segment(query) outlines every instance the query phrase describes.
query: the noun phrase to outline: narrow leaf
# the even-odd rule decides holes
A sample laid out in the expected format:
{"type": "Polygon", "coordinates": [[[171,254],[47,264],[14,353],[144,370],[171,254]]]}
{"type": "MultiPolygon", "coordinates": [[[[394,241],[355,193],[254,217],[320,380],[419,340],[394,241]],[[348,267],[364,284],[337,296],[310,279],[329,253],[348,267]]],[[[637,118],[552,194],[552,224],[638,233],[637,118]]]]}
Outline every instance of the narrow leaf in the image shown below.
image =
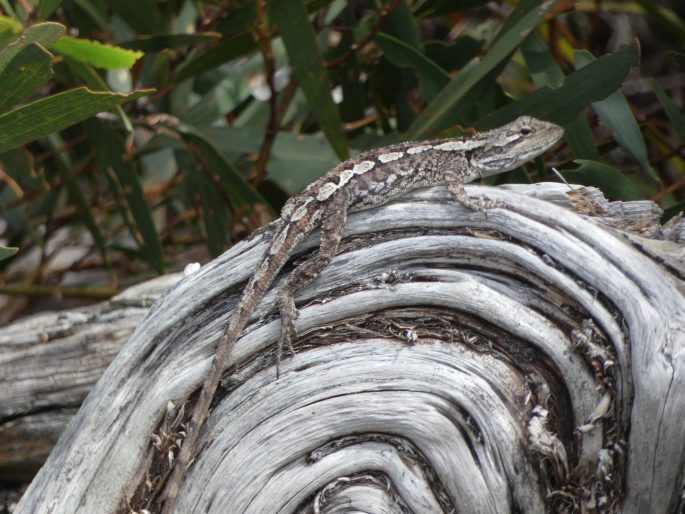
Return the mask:
{"type": "Polygon", "coordinates": [[[119,135],[108,125],[96,120],[88,120],[87,125],[88,136],[98,156],[98,165],[102,168],[108,167],[113,170],[123,191],[126,202],[136,225],[132,229],[138,232],[132,235],[141,246],[141,252],[150,265],[160,274],[164,273],[164,255],[162,245],[158,233],[154,224],[151,211],[145,199],[141,183],[132,162],[123,158],[125,151],[124,144],[119,135]]]}
{"type": "Polygon", "coordinates": [[[225,157],[221,153],[211,141],[192,127],[182,125],[178,127],[179,133],[196,158],[200,160],[201,164],[218,176],[231,202],[234,209],[249,207],[257,203],[267,204],[263,197],[252,187],[238,169],[225,157]]]}
{"type": "Polygon", "coordinates": [[[546,45],[538,33],[532,32],[524,41],[521,47],[522,52],[526,61],[533,83],[538,87],[546,86],[559,87],[563,84],[564,78],[564,74],[546,45]]]}
{"type": "MultiPolygon", "coordinates": [[[[647,171],[652,171],[648,158],[646,145],[639,126],[623,94],[619,91],[615,91],[603,100],[593,103],[593,108],[604,125],[611,130],[617,142],[626,153],[631,156],[647,171]]],[[[586,51],[575,51],[574,56],[577,69],[583,68],[596,61],[593,55],[586,51]]]]}
{"type": "Polygon", "coordinates": [[[680,213],[685,212],[685,201],[681,201],[674,204],[664,209],[661,219],[661,224],[665,223],[672,218],[680,213]]]}
{"type": "Polygon", "coordinates": [[[218,66],[224,63],[246,54],[256,49],[256,44],[253,37],[248,31],[223,40],[190,60],[183,66],[179,68],[174,79],[177,82],[181,82],[191,77],[194,77],[203,72],[214,69],[218,66]]]}
{"type": "Polygon", "coordinates": [[[107,0],[106,4],[138,33],[159,33],[165,30],[165,22],[159,6],[164,3],[154,0],[107,0]]]}
{"type": "Polygon", "coordinates": [[[89,203],[86,199],[81,189],[73,171],[73,165],[68,153],[56,150],[63,146],[64,142],[57,133],[51,133],[47,138],[47,142],[55,152],[56,160],[58,169],[68,192],[70,200],[74,203],[79,213],[80,218],[92,236],[94,245],[98,248],[106,268],[111,272],[112,268],[108,255],[104,238],[96,221],[89,203]]]}
{"type": "Polygon", "coordinates": [[[232,217],[227,205],[214,184],[201,174],[197,174],[197,181],[198,191],[201,201],[202,216],[207,236],[207,246],[210,253],[213,257],[220,255],[226,248],[230,242],[231,227],[230,225],[232,217]]]}
{"type": "Polygon", "coordinates": [[[449,74],[419,50],[396,38],[387,34],[379,33],[373,39],[383,52],[386,58],[396,66],[402,68],[410,68],[415,71],[419,79],[421,86],[421,92],[424,99],[429,100],[433,98],[450,80],[449,74]]]}
{"type": "MultiPolygon", "coordinates": [[[[521,48],[530,72],[532,80],[536,87],[550,86],[555,88],[563,85],[565,78],[563,73],[546,44],[537,33],[533,31],[523,43],[521,48]]],[[[577,158],[599,160],[599,155],[591,129],[582,111],[577,118],[565,125],[564,138],[571,148],[577,158]]]]}
{"type": "Polygon", "coordinates": [[[272,0],[271,7],[273,18],[276,22],[288,54],[290,64],[294,69],[298,82],[308,101],[309,106],[339,158],[343,160],[347,158],[349,153],[346,137],[343,131],[340,115],[331,95],[331,86],[325,67],[318,49],[316,35],[310,23],[302,0],[272,0]]]}
{"type": "Polygon", "coordinates": [[[43,20],[47,18],[55,12],[62,2],[62,0],[40,0],[38,3],[38,19],[43,20]]]}
{"type": "Polygon", "coordinates": [[[16,38],[16,36],[22,32],[23,26],[13,18],[4,15],[0,15],[0,49],[4,48],[9,43],[16,38]]]}
{"type": "Polygon", "coordinates": [[[501,63],[509,59],[514,50],[543,19],[545,15],[554,7],[558,0],[546,0],[522,15],[519,20],[497,36],[496,42],[478,65],[471,68],[469,72],[464,71],[449,83],[415,120],[407,133],[408,138],[413,139],[430,136],[450,126],[453,122],[449,115],[456,105],[461,102],[465,95],[476,86],[478,82],[501,63]]]}
{"type": "Polygon", "coordinates": [[[0,261],[1,261],[10,257],[18,252],[18,248],[14,247],[8,247],[0,246],[0,261]]]}
{"type": "Polygon", "coordinates": [[[116,69],[123,68],[130,69],[135,63],[139,59],[144,55],[143,52],[129,50],[97,41],[64,36],[57,41],[53,46],[54,51],[64,56],[67,56],[77,61],[90,64],[98,68],[105,69],[116,69]]]}
{"type": "MultiPolygon", "coordinates": [[[[202,173],[191,172],[185,174],[183,182],[190,204],[195,205],[200,215],[207,241],[207,248],[212,256],[220,255],[230,243],[231,227],[231,214],[228,204],[213,183],[202,173]]],[[[196,159],[190,151],[184,148],[174,152],[175,158],[179,168],[190,170],[194,169],[197,165],[196,159]]]]}
{"type": "Polygon", "coordinates": [[[621,47],[616,53],[604,55],[591,64],[566,76],[562,87],[554,89],[547,86],[540,88],[484,117],[476,123],[476,128],[482,130],[499,126],[523,114],[527,114],[552,121],[561,125],[565,125],[575,120],[580,112],[592,103],[604,99],[619,87],[628,73],[631,67],[639,64],[639,51],[635,43],[621,47]]]}
{"type": "Polygon", "coordinates": [[[599,160],[599,154],[592,131],[584,115],[582,113],[577,119],[564,125],[564,138],[571,148],[576,158],[582,159],[595,160],[599,160]]]}
{"type": "MultiPolygon", "coordinates": [[[[100,91],[109,92],[109,86],[98,72],[89,64],[79,62],[67,57],[64,62],[73,74],[82,81],[85,86],[94,91],[100,91]]],[[[121,121],[124,127],[129,134],[133,134],[133,126],[131,121],[120,104],[114,107],[114,111],[121,121]]]]}
{"type": "Polygon", "coordinates": [[[192,45],[198,45],[218,40],[222,35],[217,32],[199,32],[191,34],[166,34],[136,35],[135,39],[119,43],[119,47],[131,50],[135,50],[147,53],[158,52],[168,48],[177,48],[192,45]]]}
{"type": "Polygon", "coordinates": [[[130,101],[151,93],[154,90],[138,90],[126,95],[91,91],[86,88],[78,88],[45,98],[15,109],[0,116],[0,153],[17,147],[82,121],[102,111],[111,109],[125,102],[130,101]]]}
{"type": "Polygon", "coordinates": [[[0,73],[19,52],[32,43],[37,43],[48,49],[64,34],[66,29],[63,25],[52,22],[45,22],[31,26],[21,35],[14,41],[0,52],[0,73]]]}
{"type": "Polygon", "coordinates": [[[30,95],[49,80],[53,74],[51,63],[52,55],[36,43],[32,43],[19,52],[0,73],[0,109],[0,113],[7,111],[19,102],[30,95]]]}
{"type": "Polygon", "coordinates": [[[563,172],[564,177],[573,183],[578,184],[597,187],[608,197],[612,199],[625,201],[638,200],[642,198],[642,194],[638,186],[627,178],[624,174],[612,167],[599,162],[579,159],[573,161],[581,166],[575,170],[563,172]]]}
{"type": "Polygon", "coordinates": [[[651,82],[655,93],[666,113],[670,121],[678,133],[681,142],[685,142],[685,117],[679,109],[668,96],[662,87],[653,78],[651,82]]]}

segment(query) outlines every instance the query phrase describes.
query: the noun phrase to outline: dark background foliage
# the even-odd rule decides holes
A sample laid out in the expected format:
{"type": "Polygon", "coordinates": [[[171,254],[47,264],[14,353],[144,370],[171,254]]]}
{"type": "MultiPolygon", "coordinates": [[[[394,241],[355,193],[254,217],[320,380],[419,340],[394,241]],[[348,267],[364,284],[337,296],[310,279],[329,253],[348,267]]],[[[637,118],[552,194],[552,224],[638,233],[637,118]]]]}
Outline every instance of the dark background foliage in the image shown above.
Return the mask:
{"type": "MultiPolygon", "coordinates": [[[[613,200],[652,199],[665,208],[665,220],[682,210],[685,198],[685,119],[682,114],[685,55],[685,4],[678,1],[609,1],[349,0],[86,0],[0,1],[0,245],[20,249],[0,263],[0,319],[6,321],[31,312],[110,297],[125,286],[196,261],[205,262],[275,217],[284,201],[341,160],[361,151],[401,140],[456,135],[497,126],[525,113],[565,125],[565,140],[545,157],[570,182],[600,187],[613,200]]],[[[497,183],[559,180],[541,160],[495,179],[497,183]]],[[[0,258],[14,252],[0,248],[0,258]]]]}

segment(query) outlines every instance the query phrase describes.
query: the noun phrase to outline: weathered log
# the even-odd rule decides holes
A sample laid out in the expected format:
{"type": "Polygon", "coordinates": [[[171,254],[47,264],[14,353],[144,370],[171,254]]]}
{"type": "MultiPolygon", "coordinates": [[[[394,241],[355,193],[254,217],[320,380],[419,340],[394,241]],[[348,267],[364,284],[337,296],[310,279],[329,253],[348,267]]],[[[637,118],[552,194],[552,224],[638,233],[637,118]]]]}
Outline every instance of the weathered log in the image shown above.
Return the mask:
{"type": "Polygon", "coordinates": [[[169,274],[132,287],[110,301],[72,311],[41,313],[0,328],[0,448],[0,483],[12,484],[30,481],[48,456],[54,445],[80,406],[87,394],[148,311],[152,303],[166,290],[181,279],[182,274],[169,274]]]}
{"type": "MultiPolygon", "coordinates": [[[[657,210],[651,203],[609,204],[592,191],[548,184],[494,189],[469,187],[470,195],[484,193],[508,207],[483,213],[463,211],[440,187],[419,191],[377,209],[350,216],[340,253],[316,281],[298,294],[297,354],[282,363],[280,378],[276,379],[274,349],[279,322],[272,310],[277,282],[236,347],[226,380],[201,439],[200,451],[181,491],[177,512],[333,511],[339,508],[368,511],[557,512],[672,512],[682,507],[685,438],[681,420],[685,409],[685,302],[680,291],[682,272],[679,243],[664,243],[657,210]]],[[[157,510],[158,493],[183,435],[184,403],[200,387],[220,333],[245,281],[268,244],[268,230],[233,249],[177,284],[155,304],[93,389],[20,502],[16,512],[113,512],[129,508],[157,510]]],[[[296,260],[317,246],[315,236],[304,243],[296,260]]],[[[672,240],[680,240],[681,223],[667,227],[672,240]]]]}

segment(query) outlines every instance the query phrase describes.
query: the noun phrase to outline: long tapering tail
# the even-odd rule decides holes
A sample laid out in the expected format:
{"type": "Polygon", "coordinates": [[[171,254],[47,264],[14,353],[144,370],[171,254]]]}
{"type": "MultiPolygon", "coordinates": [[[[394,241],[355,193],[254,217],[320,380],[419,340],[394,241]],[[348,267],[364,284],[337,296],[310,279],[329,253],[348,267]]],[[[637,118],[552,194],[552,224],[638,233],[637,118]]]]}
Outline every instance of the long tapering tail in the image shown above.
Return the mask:
{"type": "Polygon", "coordinates": [[[294,230],[291,225],[285,224],[275,231],[270,248],[260,262],[244,290],[239,301],[219,342],[208,374],[194,408],[185,439],[162,497],[165,503],[161,514],[168,514],[172,512],[184,477],[194,455],[201,427],[208,415],[211,401],[217,389],[224,369],[239,337],[262,298],[282,267],[287,261],[295,247],[306,235],[298,230],[294,230]]]}

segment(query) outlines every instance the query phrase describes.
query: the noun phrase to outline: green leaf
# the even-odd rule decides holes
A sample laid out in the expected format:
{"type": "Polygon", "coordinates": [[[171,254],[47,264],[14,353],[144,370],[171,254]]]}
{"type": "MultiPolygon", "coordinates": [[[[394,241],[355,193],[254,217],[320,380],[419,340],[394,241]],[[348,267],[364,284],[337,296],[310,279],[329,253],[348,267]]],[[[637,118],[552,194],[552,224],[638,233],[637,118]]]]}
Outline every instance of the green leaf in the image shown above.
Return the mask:
{"type": "Polygon", "coordinates": [[[106,5],[100,2],[94,2],[91,0],[71,0],[70,3],[77,7],[76,12],[81,11],[86,16],[80,17],[81,23],[89,27],[92,21],[100,30],[106,33],[110,31],[112,27],[108,23],[106,16],[106,5]]]}
{"type": "Polygon", "coordinates": [[[53,46],[54,51],[64,56],[67,56],[77,61],[90,64],[98,68],[107,69],[118,69],[123,68],[130,69],[135,63],[139,59],[144,55],[143,52],[129,50],[97,41],[64,36],[57,41],[53,46]]]}
{"type": "Polygon", "coordinates": [[[18,184],[18,188],[5,188],[13,190],[17,198],[28,192],[35,192],[34,190],[48,191],[50,187],[46,181],[42,171],[36,171],[32,154],[23,148],[19,148],[0,154],[0,169],[8,176],[18,184]]]}
{"type": "Polygon", "coordinates": [[[155,0],[107,0],[106,4],[138,33],[150,33],[148,34],[163,32],[166,28],[165,23],[159,8],[165,2],[158,2],[155,0]]]}
{"type": "Polygon", "coordinates": [[[154,90],[138,90],[126,95],[102,92],[93,92],[86,88],[78,88],[39,100],[13,110],[0,116],[0,153],[17,147],[82,121],[100,112],[111,109],[125,102],[137,99],[152,92],[154,90]]]}
{"type": "Polygon", "coordinates": [[[330,82],[318,49],[316,35],[308,19],[306,10],[301,0],[273,0],[270,5],[273,18],[277,22],[278,28],[288,54],[290,64],[293,68],[299,84],[313,113],[334,150],[341,160],[347,159],[349,152],[346,138],[342,128],[342,124],[339,111],[332,98],[330,82]]]}
{"type": "Polygon", "coordinates": [[[23,26],[13,18],[4,15],[0,15],[0,49],[4,47],[18,35],[22,32],[23,26]]]}
{"type": "MultiPolygon", "coordinates": [[[[593,103],[593,108],[602,122],[614,135],[617,142],[625,152],[640,164],[643,169],[649,172],[654,178],[658,179],[648,160],[647,150],[645,142],[638,124],[622,92],[616,91],[604,99],[593,103]]],[[[574,51],[574,57],[577,69],[581,69],[594,62],[596,58],[586,51],[574,51]]]]}
{"type": "Polygon", "coordinates": [[[666,113],[670,121],[678,133],[681,142],[685,142],[685,118],[678,108],[668,96],[662,87],[653,78],[651,82],[655,93],[666,113]]]}
{"type": "MultiPolygon", "coordinates": [[[[406,1],[400,1],[383,22],[383,27],[385,32],[408,45],[417,49],[421,47],[421,32],[418,23],[413,14],[406,1]]],[[[388,7],[393,0],[384,0],[380,1],[388,7]]]]}
{"type": "Polygon", "coordinates": [[[148,82],[148,84],[156,88],[161,88],[167,85],[171,77],[173,60],[176,53],[169,49],[164,49],[156,55],[150,67],[148,82]]]}
{"type": "MultiPolygon", "coordinates": [[[[213,256],[219,256],[230,243],[231,227],[231,213],[227,203],[221,195],[221,191],[202,173],[191,172],[185,173],[183,183],[186,189],[189,203],[195,206],[204,227],[209,252],[213,256]]],[[[173,152],[179,168],[193,171],[198,165],[190,150],[184,149],[173,152]]]]}
{"type": "Polygon", "coordinates": [[[135,39],[119,43],[119,47],[131,50],[136,50],[147,53],[158,52],[168,48],[175,48],[193,45],[198,45],[218,40],[222,35],[217,32],[199,32],[191,34],[166,34],[136,35],[135,39]]]}
{"type": "Polygon", "coordinates": [[[591,64],[566,76],[562,87],[554,89],[547,86],[540,88],[484,117],[475,124],[476,128],[482,130],[500,126],[523,114],[527,114],[552,121],[563,126],[575,120],[580,112],[592,103],[604,99],[619,87],[628,73],[631,67],[639,64],[639,51],[635,43],[621,47],[616,53],[604,55],[591,64]]]}
{"type": "MultiPolygon", "coordinates": [[[[563,73],[546,44],[538,34],[533,31],[524,42],[521,48],[535,86],[539,88],[544,86],[561,87],[565,78],[563,73]]],[[[564,137],[577,158],[596,160],[600,159],[590,126],[582,113],[577,118],[565,125],[564,137]]]]}
{"type": "Polygon", "coordinates": [[[14,255],[18,252],[18,248],[14,247],[8,247],[0,246],[0,261],[4,260],[14,255]]]}
{"type": "Polygon", "coordinates": [[[685,39],[685,23],[681,17],[672,10],[665,6],[661,6],[656,2],[645,0],[635,0],[649,15],[654,21],[658,25],[666,31],[671,33],[674,37],[682,43],[685,39]]]}
{"type": "Polygon", "coordinates": [[[38,19],[43,20],[47,18],[55,12],[62,2],[62,0],[39,0],[38,7],[38,19]]]}
{"type": "Polygon", "coordinates": [[[685,200],[684,200],[668,207],[664,209],[664,211],[660,220],[662,224],[667,222],[670,219],[682,212],[685,212],[685,200]]]}
{"type": "Polygon", "coordinates": [[[515,49],[543,19],[545,15],[554,8],[559,0],[547,0],[532,8],[527,12],[521,15],[517,22],[503,30],[497,37],[496,42],[478,65],[468,71],[464,71],[451,81],[424,110],[419,114],[407,133],[407,138],[416,139],[431,136],[450,126],[453,122],[450,116],[453,110],[478,83],[500,64],[509,59],[515,49]]]}
{"type": "Polygon", "coordinates": [[[45,22],[34,25],[30,27],[14,41],[0,52],[0,73],[18,53],[32,43],[37,43],[48,49],[65,33],[65,27],[61,24],[50,22],[45,22]]]}
{"type": "Polygon", "coordinates": [[[441,41],[430,41],[425,44],[425,52],[428,57],[444,70],[459,70],[479,54],[484,42],[469,36],[460,36],[449,45],[441,41]]]}
{"type": "Polygon", "coordinates": [[[434,62],[429,59],[425,54],[401,40],[382,32],[377,34],[374,38],[375,43],[379,46],[387,59],[396,66],[400,68],[410,68],[414,70],[419,78],[421,86],[421,92],[424,99],[429,100],[433,98],[450,80],[449,74],[434,62]]]}
{"type": "Polygon", "coordinates": [[[52,55],[36,43],[32,43],[20,51],[8,64],[0,74],[0,109],[0,113],[6,111],[30,95],[49,80],[53,74],[51,65],[52,55]]]}
{"type": "Polygon", "coordinates": [[[58,133],[52,133],[47,136],[47,142],[55,153],[55,158],[59,172],[63,180],[71,200],[75,205],[79,213],[80,219],[84,224],[92,236],[94,245],[98,248],[105,266],[111,273],[112,267],[108,257],[106,245],[89,203],[85,197],[74,174],[74,168],[69,153],[57,150],[63,146],[64,142],[58,133]]]}
{"type": "Polygon", "coordinates": [[[175,82],[181,82],[191,77],[194,77],[203,72],[214,69],[224,63],[246,54],[256,49],[256,44],[253,37],[249,32],[245,32],[221,41],[204,52],[200,52],[197,56],[190,60],[183,66],[179,68],[174,79],[175,82]]]}
{"type": "Polygon", "coordinates": [[[226,203],[214,184],[201,174],[197,174],[196,178],[201,202],[202,215],[207,235],[207,246],[211,255],[215,258],[222,253],[230,242],[231,226],[232,215],[226,203]]]}
{"type": "MultiPolygon", "coordinates": [[[[78,62],[68,57],[63,60],[70,70],[77,77],[90,89],[94,91],[100,91],[109,92],[109,87],[102,77],[93,67],[86,63],[78,62]]],[[[133,133],[133,127],[131,121],[120,104],[114,107],[114,111],[121,121],[124,127],[128,133],[133,133]]]]}
{"type": "Polygon", "coordinates": [[[564,74],[546,45],[538,33],[532,32],[523,42],[521,49],[527,64],[533,83],[538,87],[546,86],[559,87],[564,83],[564,74]]]}
{"type": "Polygon", "coordinates": [[[257,203],[268,204],[265,200],[249,183],[232,162],[225,158],[217,148],[208,138],[192,127],[184,125],[180,125],[177,130],[188,147],[203,167],[217,175],[226,192],[234,210],[249,207],[257,203]]]}
{"type": "MultiPolygon", "coordinates": [[[[125,146],[119,135],[108,125],[97,120],[89,120],[86,127],[89,139],[96,151],[98,159],[98,165],[102,168],[111,168],[118,179],[118,184],[123,192],[128,207],[135,222],[135,226],[130,227],[134,237],[141,247],[141,253],[152,267],[160,274],[164,273],[164,254],[161,242],[153,220],[151,210],[145,199],[142,186],[133,163],[123,158],[126,152],[125,146]]],[[[128,220],[128,215],[123,217],[128,220]]]]}
{"type": "Polygon", "coordinates": [[[577,119],[564,125],[564,138],[571,148],[575,156],[580,159],[599,160],[599,154],[592,131],[585,117],[582,113],[577,119]]]}
{"type": "Polygon", "coordinates": [[[639,187],[627,178],[624,174],[612,167],[599,162],[581,159],[578,159],[573,161],[581,166],[574,171],[563,171],[562,173],[571,183],[597,187],[610,199],[623,201],[640,200],[643,196],[639,187]]]}
{"type": "MultiPolygon", "coordinates": [[[[300,134],[280,131],[277,136],[273,146],[267,174],[267,178],[278,185],[281,189],[290,195],[300,192],[304,187],[340,162],[324,138],[316,135],[300,134]]],[[[203,127],[198,129],[211,141],[215,142],[218,149],[229,157],[243,155],[247,153],[255,153],[259,151],[263,129],[259,127],[203,127]]]]}

